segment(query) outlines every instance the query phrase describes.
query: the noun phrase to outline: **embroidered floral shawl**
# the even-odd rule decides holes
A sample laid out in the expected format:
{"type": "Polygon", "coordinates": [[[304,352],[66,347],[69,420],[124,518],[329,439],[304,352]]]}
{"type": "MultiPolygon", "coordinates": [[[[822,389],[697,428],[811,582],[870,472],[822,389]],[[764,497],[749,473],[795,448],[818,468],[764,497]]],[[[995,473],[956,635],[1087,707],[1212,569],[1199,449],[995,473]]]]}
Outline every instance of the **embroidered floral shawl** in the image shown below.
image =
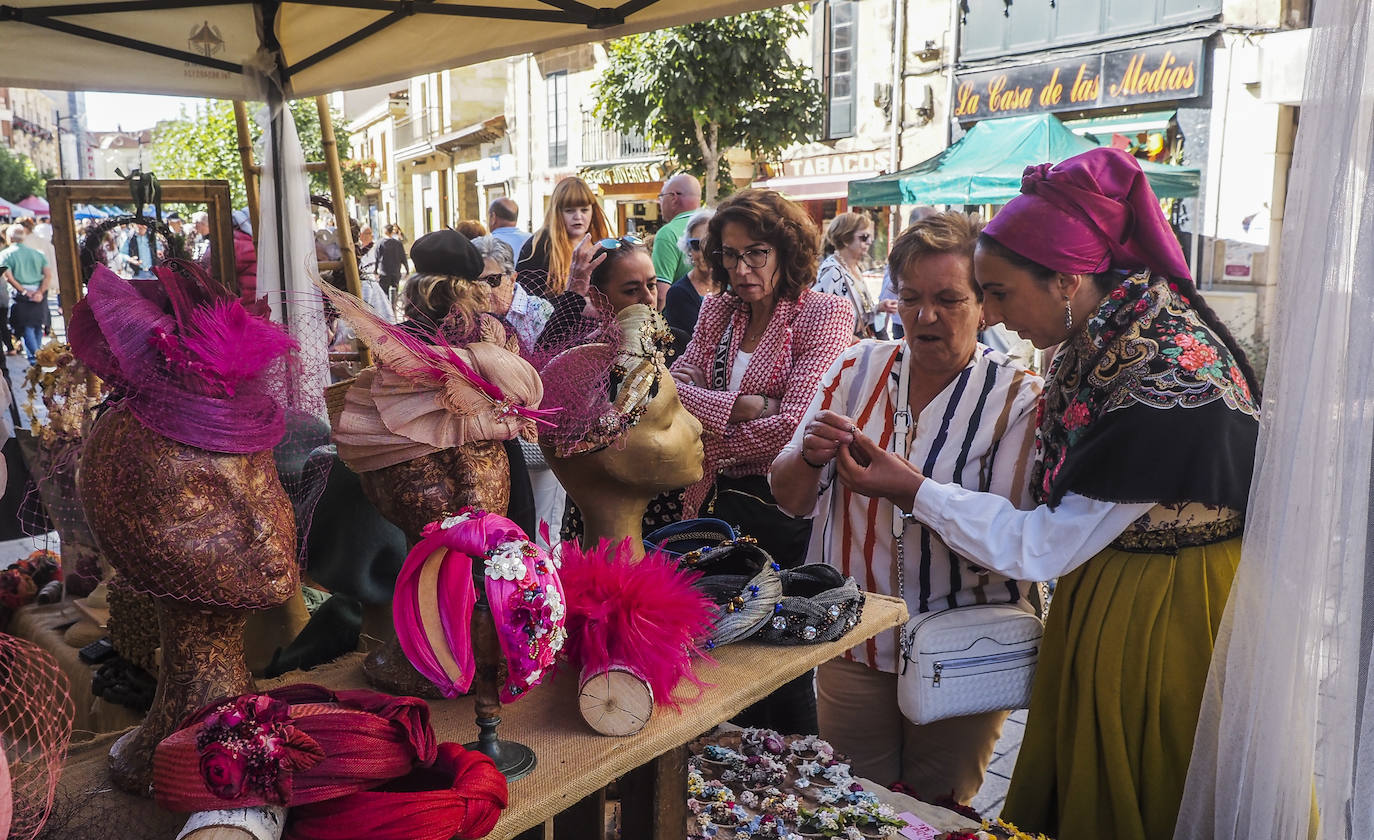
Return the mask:
{"type": "Polygon", "coordinates": [[[1040,409],[1036,444],[1040,456],[1032,474],[1032,490],[1039,502],[1057,506],[1067,492],[1111,502],[1203,503],[1245,510],[1251,478],[1258,426],[1258,408],[1242,373],[1229,351],[1172,283],[1144,272],[1124,277],[1080,331],[1061,348],[1051,365],[1040,409]]]}

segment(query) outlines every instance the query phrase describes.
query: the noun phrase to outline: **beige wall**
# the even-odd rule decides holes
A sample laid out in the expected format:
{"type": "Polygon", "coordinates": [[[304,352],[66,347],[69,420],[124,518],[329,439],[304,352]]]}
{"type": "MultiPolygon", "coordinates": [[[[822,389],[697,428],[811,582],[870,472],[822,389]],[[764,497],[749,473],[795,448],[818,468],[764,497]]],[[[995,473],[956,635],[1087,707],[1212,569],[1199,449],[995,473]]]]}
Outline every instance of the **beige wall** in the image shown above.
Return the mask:
{"type": "MultiPolygon", "coordinates": [[[[51,134],[53,139],[45,139],[21,130],[12,123],[10,141],[12,152],[31,160],[40,173],[49,171],[55,174],[59,172],[59,157],[57,141],[56,104],[47,94],[37,90],[18,88],[9,88],[11,119],[23,119],[36,124],[51,134]]],[[[22,197],[9,197],[14,201],[22,197]]]]}

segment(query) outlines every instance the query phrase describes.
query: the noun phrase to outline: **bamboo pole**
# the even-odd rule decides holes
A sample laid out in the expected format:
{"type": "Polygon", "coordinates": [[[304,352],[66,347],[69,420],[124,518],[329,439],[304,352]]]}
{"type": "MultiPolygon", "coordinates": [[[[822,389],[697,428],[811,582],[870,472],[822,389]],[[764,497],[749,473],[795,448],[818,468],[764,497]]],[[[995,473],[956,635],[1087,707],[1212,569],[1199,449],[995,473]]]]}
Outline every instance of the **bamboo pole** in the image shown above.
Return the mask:
{"type": "MultiPolygon", "coordinates": [[[[361,280],[345,198],[340,158],[327,98],[321,94],[315,98],[320,123],[322,142],[329,180],[336,225],[338,244],[340,248],[347,292],[362,298],[361,280]]],[[[359,341],[359,354],[361,365],[366,366],[371,364],[370,351],[359,341]]]]}
{"type": "Polygon", "coordinates": [[[248,209],[255,243],[258,237],[259,225],[259,175],[261,168],[254,163],[252,144],[245,104],[242,100],[234,100],[233,104],[238,140],[238,146],[244,178],[248,209]]]}

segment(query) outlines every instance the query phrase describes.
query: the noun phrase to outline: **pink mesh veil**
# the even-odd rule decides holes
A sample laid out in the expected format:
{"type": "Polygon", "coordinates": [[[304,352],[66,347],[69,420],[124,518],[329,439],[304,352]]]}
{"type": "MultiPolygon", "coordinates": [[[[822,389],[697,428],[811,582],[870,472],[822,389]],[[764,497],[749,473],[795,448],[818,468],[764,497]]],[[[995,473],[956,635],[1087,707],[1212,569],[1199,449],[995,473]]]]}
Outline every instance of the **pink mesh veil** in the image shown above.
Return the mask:
{"type": "Polygon", "coordinates": [[[0,635],[0,739],[3,743],[5,761],[0,761],[0,834],[14,840],[30,840],[38,834],[49,814],[71,736],[74,714],[67,678],[51,655],[29,642],[7,635],[0,635]]]}

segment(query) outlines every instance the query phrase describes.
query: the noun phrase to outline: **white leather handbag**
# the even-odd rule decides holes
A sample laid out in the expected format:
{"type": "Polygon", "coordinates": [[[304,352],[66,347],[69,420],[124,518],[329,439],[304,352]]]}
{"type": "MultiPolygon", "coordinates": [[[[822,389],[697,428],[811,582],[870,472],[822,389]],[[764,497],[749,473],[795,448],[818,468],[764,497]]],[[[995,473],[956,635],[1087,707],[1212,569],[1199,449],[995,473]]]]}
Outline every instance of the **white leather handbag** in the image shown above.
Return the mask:
{"type": "MultiPolygon", "coordinates": [[[[919,725],[948,718],[1027,707],[1043,632],[1043,621],[1023,604],[985,604],[964,606],[914,616],[903,628],[900,641],[901,663],[898,682],[898,702],[904,717],[919,725]]],[[[904,530],[915,523],[894,507],[892,526],[895,540],[899,595],[904,599],[904,530]]],[[[903,407],[894,414],[893,448],[902,458],[909,458],[911,413],[903,407]]],[[[908,352],[904,357],[899,378],[899,395],[907,395],[910,359],[908,352]]]]}

